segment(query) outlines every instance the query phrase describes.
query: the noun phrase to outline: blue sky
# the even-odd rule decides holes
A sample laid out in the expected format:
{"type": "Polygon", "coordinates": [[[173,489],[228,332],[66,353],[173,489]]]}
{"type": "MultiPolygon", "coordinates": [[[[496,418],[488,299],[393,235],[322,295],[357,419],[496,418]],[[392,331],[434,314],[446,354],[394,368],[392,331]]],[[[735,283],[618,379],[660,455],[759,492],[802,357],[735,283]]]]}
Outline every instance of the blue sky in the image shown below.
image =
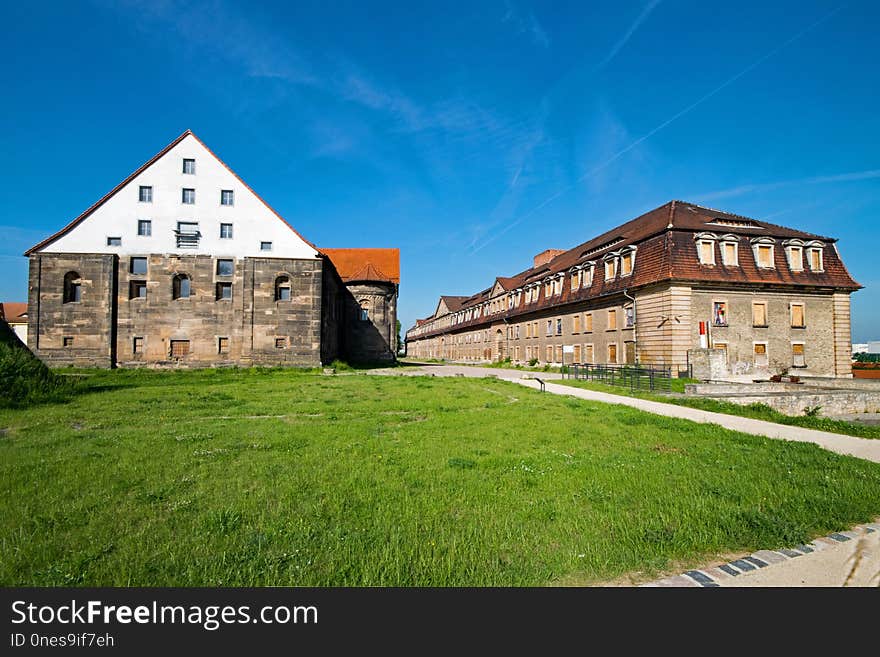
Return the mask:
{"type": "Polygon", "coordinates": [[[687,0],[620,0],[613,3],[496,1],[424,3],[402,2],[191,3],[156,1],[7,3],[3,12],[7,30],[0,45],[3,91],[0,171],[7,182],[0,224],[0,300],[26,300],[27,263],[21,252],[67,223],[185,129],[191,128],[308,239],[322,247],[396,246],[401,249],[400,317],[405,327],[432,312],[439,294],[470,294],[527,267],[539,250],[572,246],[673,198],[682,199],[839,238],[839,250],[855,278],[867,287],[853,296],[853,339],[880,339],[880,268],[876,264],[880,216],[880,39],[880,3],[764,2],[710,3],[687,0]]]}

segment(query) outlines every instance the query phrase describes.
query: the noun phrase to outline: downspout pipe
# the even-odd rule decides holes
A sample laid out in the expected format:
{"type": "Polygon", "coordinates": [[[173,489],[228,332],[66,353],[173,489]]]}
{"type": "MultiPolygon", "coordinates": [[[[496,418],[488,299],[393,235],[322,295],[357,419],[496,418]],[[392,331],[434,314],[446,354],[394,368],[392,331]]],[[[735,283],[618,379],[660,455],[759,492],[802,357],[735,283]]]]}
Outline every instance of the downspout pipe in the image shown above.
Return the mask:
{"type": "Polygon", "coordinates": [[[628,299],[632,301],[633,307],[633,338],[634,348],[635,364],[638,365],[639,361],[639,355],[637,339],[637,322],[636,301],[635,297],[628,294],[628,288],[624,288],[623,295],[628,299]]]}

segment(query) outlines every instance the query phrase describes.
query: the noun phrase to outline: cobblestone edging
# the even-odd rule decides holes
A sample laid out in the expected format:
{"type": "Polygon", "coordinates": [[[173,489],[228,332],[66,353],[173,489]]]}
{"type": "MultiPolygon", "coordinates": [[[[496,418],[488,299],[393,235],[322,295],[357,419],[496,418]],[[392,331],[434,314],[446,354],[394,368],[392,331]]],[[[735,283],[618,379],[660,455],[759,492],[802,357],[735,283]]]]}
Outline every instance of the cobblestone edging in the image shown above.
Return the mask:
{"type": "Polygon", "coordinates": [[[809,553],[820,552],[832,546],[858,538],[864,532],[871,533],[880,532],[880,521],[856,526],[851,530],[832,533],[825,537],[820,537],[808,544],[774,550],[760,550],[752,554],[721,565],[700,569],[689,570],[681,574],[642,584],[641,587],[720,587],[719,581],[729,580],[745,573],[797,558],[809,553]]]}

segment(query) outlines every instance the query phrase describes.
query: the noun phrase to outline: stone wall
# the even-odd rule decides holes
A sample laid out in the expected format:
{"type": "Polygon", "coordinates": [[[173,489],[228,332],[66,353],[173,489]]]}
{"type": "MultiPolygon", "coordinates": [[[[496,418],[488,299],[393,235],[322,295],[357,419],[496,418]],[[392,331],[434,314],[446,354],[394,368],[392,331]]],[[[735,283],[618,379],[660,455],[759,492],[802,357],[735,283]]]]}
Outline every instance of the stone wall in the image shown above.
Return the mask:
{"type": "Polygon", "coordinates": [[[688,358],[689,362],[692,367],[692,374],[693,378],[701,380],[716,380],[728,375],[727,356],[725,351],[718,349],[692,349],[688,351],[688,358]]]}
{"type": "Polygon", "coordinates": [[[346,283],[348,293],[342,313],[344,352],[347,358],[353,362],[377,362],[394,360],[396,356],[397,289],[395,284],[358,282],[346,283]],[[362,309],[366,311],[367,319],[362,319],[362,309]]]}

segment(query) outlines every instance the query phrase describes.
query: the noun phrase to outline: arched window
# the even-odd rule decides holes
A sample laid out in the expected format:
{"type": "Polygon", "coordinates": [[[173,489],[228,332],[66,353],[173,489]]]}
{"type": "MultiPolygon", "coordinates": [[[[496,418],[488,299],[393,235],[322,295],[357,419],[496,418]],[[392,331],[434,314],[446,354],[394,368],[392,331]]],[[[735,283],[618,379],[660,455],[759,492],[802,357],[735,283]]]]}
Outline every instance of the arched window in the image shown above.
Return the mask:
{"type": "Polygon", "coordinates": [[[370,301],[365,299],[360,301],[359,319],[362,321],[370,321],[370,301]]]}
{"type": "Polygon", "coordinates": [[[81,276],[76,272],[68,272],[64,278],[63,303],[80,302],[82,293],[81,286],[81,276]]]}
{"type": "Polygon", "coordinates": [[[189,298],[191,293],[191,279],[185,274],[176,274],[173,279],[173,299],[178,299],[189,298]]]}
{"type": "Polygon", "coordinates": [[[291,298],[291,290],[290,277],[286,275],[279,275],[275,281],[275,301],[289,301],[291,298]]]}

